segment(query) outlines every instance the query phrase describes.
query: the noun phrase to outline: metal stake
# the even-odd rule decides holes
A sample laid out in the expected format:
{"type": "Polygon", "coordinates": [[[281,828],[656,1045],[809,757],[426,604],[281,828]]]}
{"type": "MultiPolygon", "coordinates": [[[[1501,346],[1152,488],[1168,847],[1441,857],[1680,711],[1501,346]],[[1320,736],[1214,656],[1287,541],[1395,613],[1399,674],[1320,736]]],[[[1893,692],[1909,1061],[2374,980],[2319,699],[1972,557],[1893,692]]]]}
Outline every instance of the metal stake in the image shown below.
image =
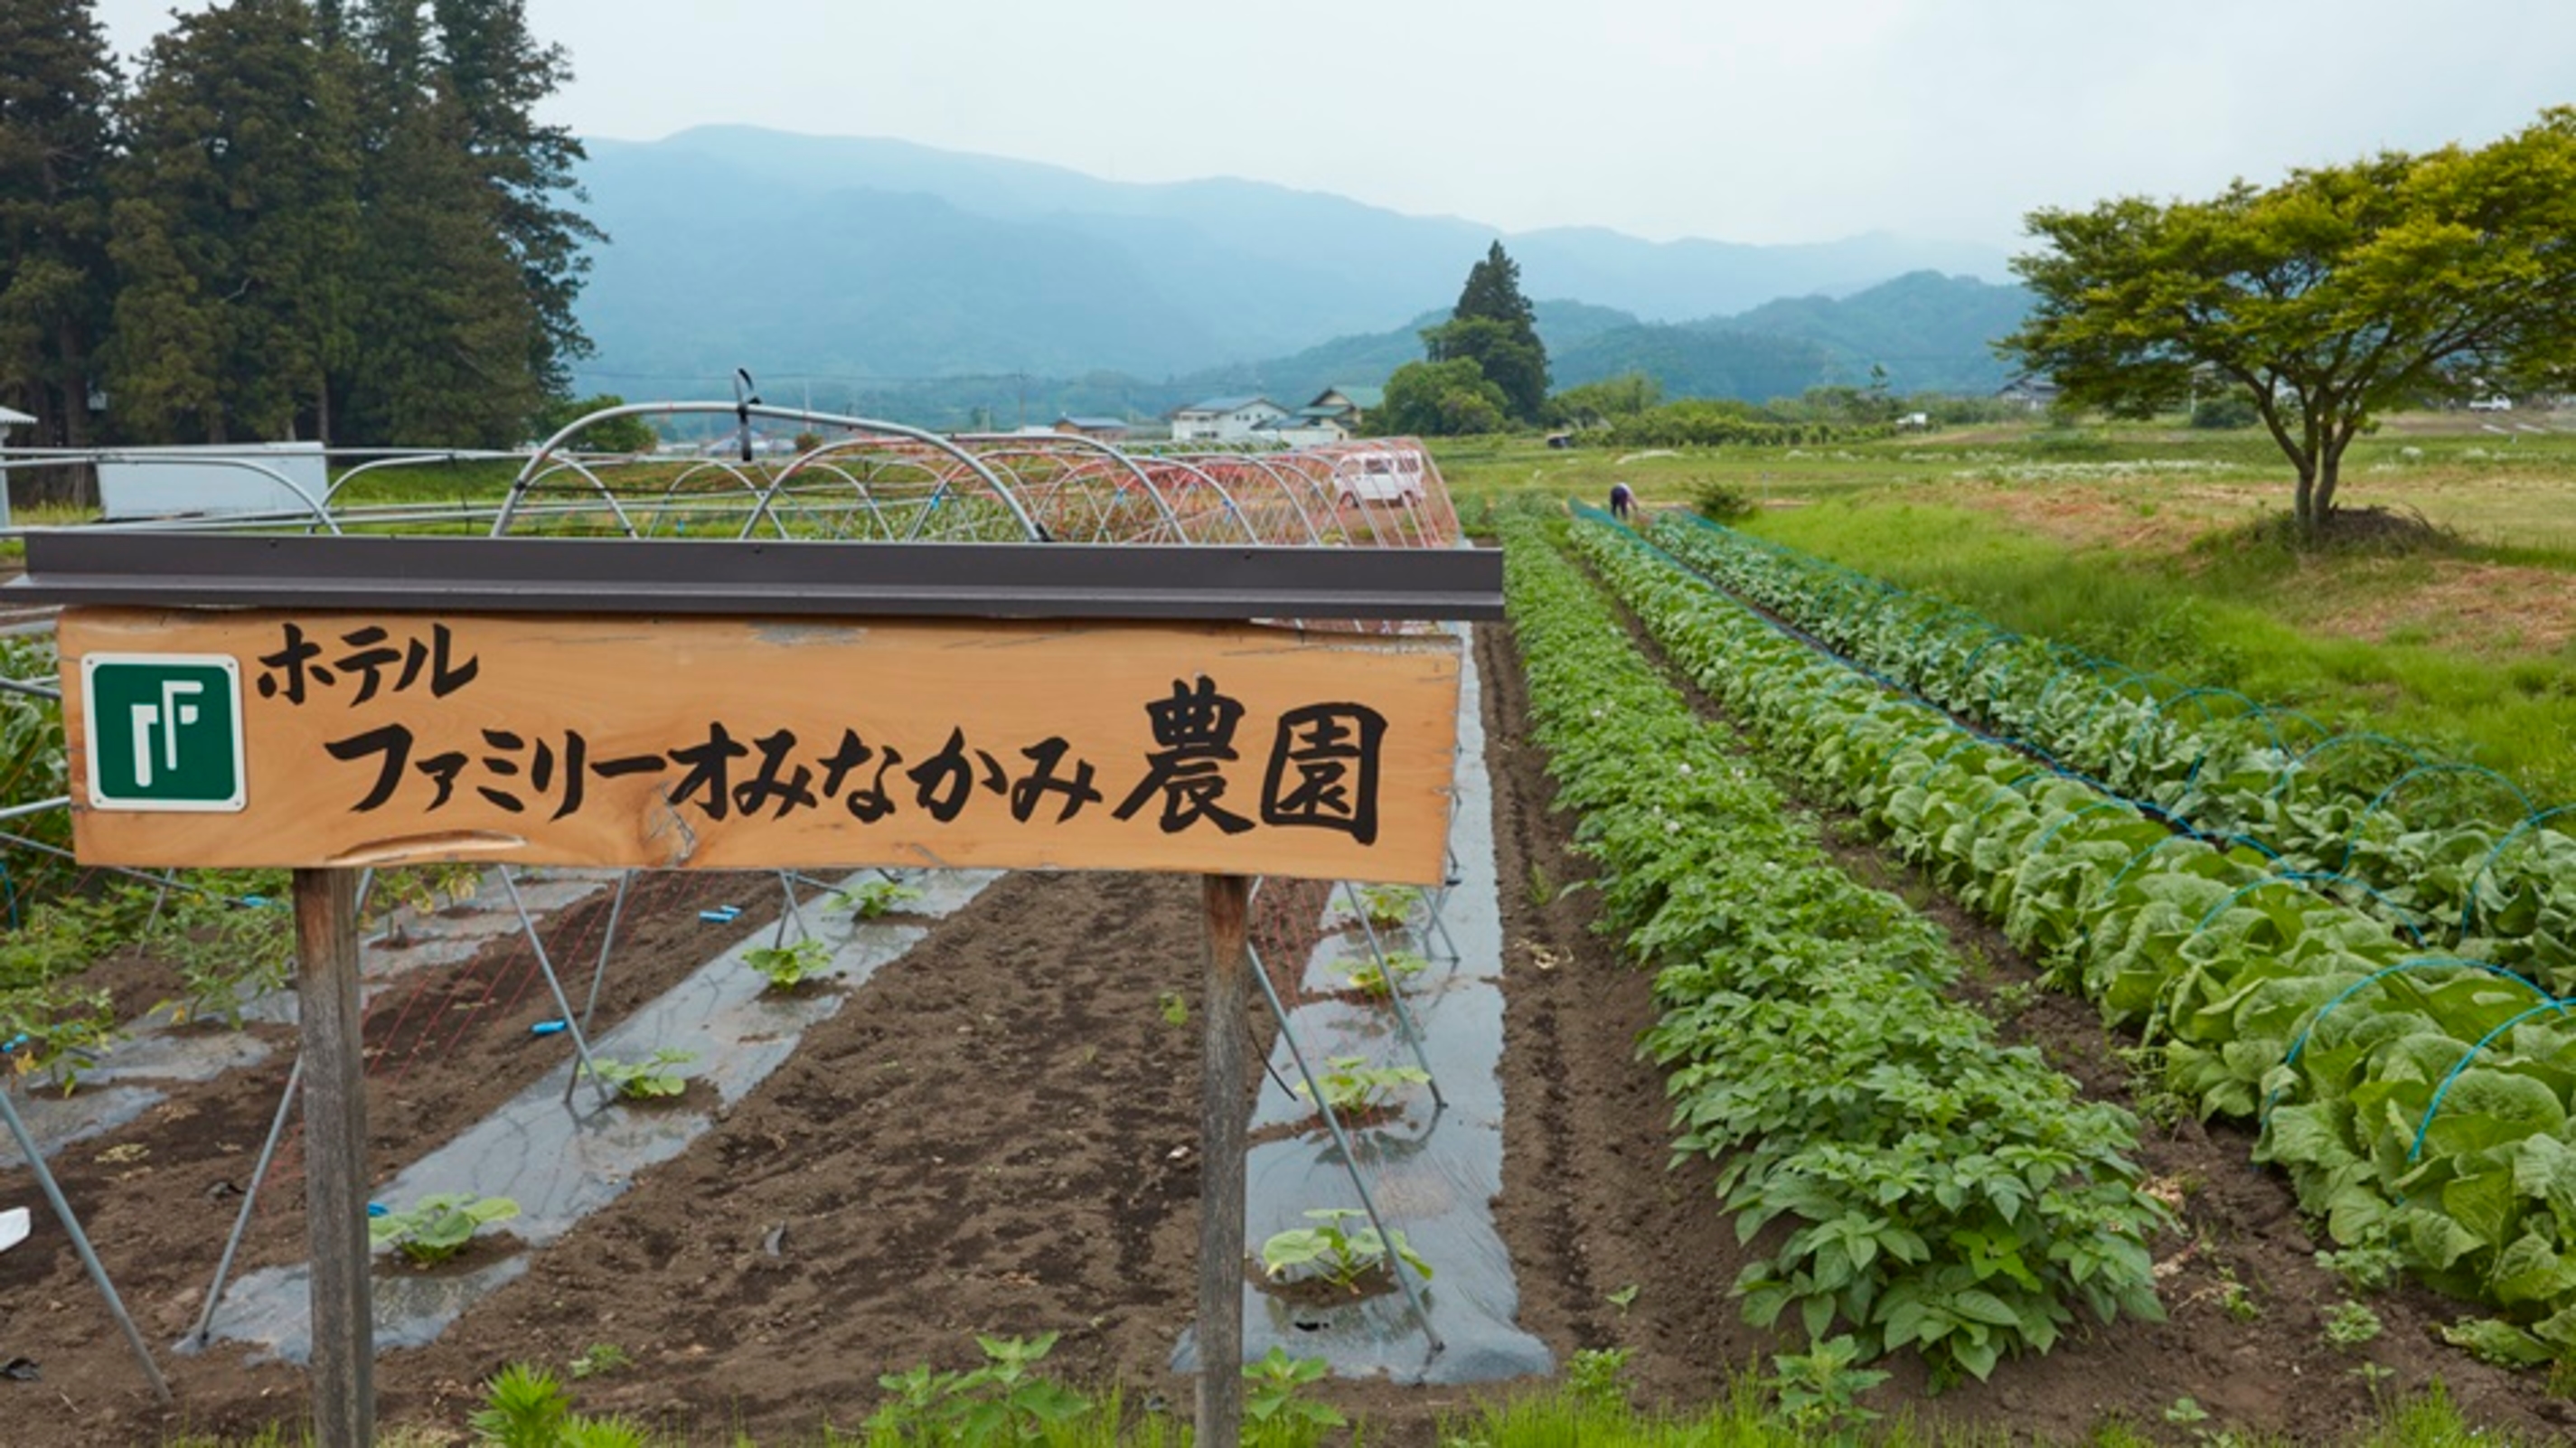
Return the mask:
{"type": "Polygon", "coordinates": [[[1323,1092],[1293,1034],[1287,1012],[1265,970],[1259,967],[1257,955],[1254,973],[1300,1076],[1320,1109],[1327,1128],[1341,1154],[1345,1170],[1380,1241],[1388,1246],[1387,1261],[1430,1345],[1433,1357],[1445,1350],[1445,1344],[1433,1327],[1407,1264],[1392,1249],[1393,1241],[1359,1169],[1354,1144],[1323,1092]]]}
{"type": "Polygon", "coordinates": [[[167,1384],[38,1147],[15,1107],[8,1089],[0,1085],[0,1111],[58,1220],[63,1226],[85,1270],[97,1288],[143,1370],[158,1400],[166,1405],[173,1399],[167,1384]]]}
{"type": "Polygon", "coordinates": [[[223,1249],[201,1313],[187,1340],[202,1348],[208,1342],[212,1322],[225,1289],[233,1262],[251,1221],[255,1205],[294,1106],[305,1060],[300,1052],[292,1064],[265,1142],[256,1162],[233,1227],[223,1249]]]}
{"type": "Polygon", "coordinates": [[[525,905],[511,869],[504,864],[497,870],[520,918],[541,973],[549,987],[574,1047],[579,1069],[576,1075],[588,1075],[600,1090],[603,1105],[613,1104],[617,1098],[617,1089],[597,1072],[590,1054],[585,1033],[574,1015],[534,923],[525,905]]]}
{"type": "Polygon", "coordinates": [[[1422,1046],[1422,1035],[1405,1002],[1405,998],[1361,898],[1352,884],[1345,880],[1342,885],[1346,901],[1359,920],[1382,979],[1387,989],[1390,1003],[1397,1015],[1403,1035],[1429,1081],[1435,1105],[1445,1109],[1445,1099],[1422,1046]]]}
{"type": "MultiPolygon", "coordinates": [[[[585,1035],[590,1031],[597,999],[603,986],[604,976],[613,948],[634,871],[626,870],[620,873],[599,956],[579,1023],[585,1035]]],[[[563,1102],[569,1108],[578,1085],[578,1076],[566,1082],[563,1102]]]]}

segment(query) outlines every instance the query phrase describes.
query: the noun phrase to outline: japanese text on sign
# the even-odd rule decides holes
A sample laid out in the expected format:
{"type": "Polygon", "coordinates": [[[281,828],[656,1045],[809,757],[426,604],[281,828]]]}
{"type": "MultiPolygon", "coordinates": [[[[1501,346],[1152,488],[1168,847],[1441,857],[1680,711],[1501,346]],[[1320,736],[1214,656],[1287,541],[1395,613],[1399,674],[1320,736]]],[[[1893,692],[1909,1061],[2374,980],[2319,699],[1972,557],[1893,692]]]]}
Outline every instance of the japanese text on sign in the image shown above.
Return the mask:
{"type": "MultiPolygon", "coordinates": [[[[256,863],[474,856],[603,863],[984,863],[1209,868],[1209,850],[1315,860],[1311,872],[1339,876],[1436,878],[1455,728],[1456,644],[1445,637],[1317,639],[1242,626],[976,624],[776,625],[752,622],[232,615],[180,620],[178,631],[220,638],[248,678],[249,815],[282,791],[313,843],[256,863]]],[[[67,660],[80,621],[118,648],[148,617],[96,609],[66,617],[67,660]]],[[[120,840],[109,811],[93,811],[88,833],[120,840]]],[[[186,650],[162,614],[154,647],[186,650]]],[[[249,863],[238,846],[203,864],[249,863]]]]}

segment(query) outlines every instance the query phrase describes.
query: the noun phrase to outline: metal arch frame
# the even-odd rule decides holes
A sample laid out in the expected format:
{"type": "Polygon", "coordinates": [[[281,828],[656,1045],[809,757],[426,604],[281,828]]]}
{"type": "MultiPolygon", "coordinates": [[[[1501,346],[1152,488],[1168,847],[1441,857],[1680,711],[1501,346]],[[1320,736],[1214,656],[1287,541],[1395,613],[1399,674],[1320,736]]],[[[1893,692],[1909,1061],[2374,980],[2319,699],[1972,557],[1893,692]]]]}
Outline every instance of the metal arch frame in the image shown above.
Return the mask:
{"type": "MultiPolygon", "coordinates": [[[[914,541],[940,498],[947,496],[958,474],[958,456],[953,449],[926,450],[908,438],[863,434],[827,442],[791,460],[772,480],[739,536],[747,539],[762,516],[770,517],[785,537],[785,526],[774,504],[778,494],[801,470],[824,469],[851,485],[873,516],[886,524],[883,535],[887,541],[914,541]],[[929,486],[908,533],[898,537],[892,513],[880,500],[875,483],[855,477],[839,463],[843,457],[867,456],[899,463],[918,471],[929,486]],[[934,455],[951,465],[944,467],[932,464],[934,455]]],[[[976,466],[975,473],[993,482],[995,496],[1010,504],[1023,529],[1025,541],[1046,541],[1050,535],[1019,505],[1017,497],[989,471],[976,466]]]]}
{"type": "MultiPolygon", "coordinates": [[[[1086,454],[1088,465],[1123,470],[1152,502],[1170,533],[1170,541],[1181,543],[1202,542],[1187,535],[1176,510],[1151,476],[1132,456],[1095,438],[1073,433],[1029,434],[974,433],[954,435],[952,441],[972,449],[981,461],[1007,463],[1017,456],[1050,457],[1063,452],[1086,454]]],[[[1078,466],[1072,476],[1087,480],[1091,475],[1078,466]]],[[[1026,492],[1028,483],[1013,469],[1013,476],[1026,492]]]]}
{"type": "MultiPolygon", "coordinates": [[[[206,456],[186,458],[192,464],[208,464],[259,473],[308,505],[310,518],[281,513],[224,515],[230,521],[316,521],[335,536],[343,531],[328,508],[329,489],[318,499],[280,471],[245,457],[206,456]]],[[[0,478],[17,468],[122,462],[176,461],[175,454],[156,458],[154,449],[0,449],[0,478]]]]}
{"type": "MultiPolygon", "coordinates": [[[[863,480],[843,466],[838,456],[824,456],[825,450],[818,449],[797,461],[806,471],[827,474],[847,485],[869,516],[881,525],[876,531],[887,537],[892,537],[892,527],[887,511],[880,503],[869,482],[863,480]]],[[[849,535],[843,530],[835,535],[846,542],[849,535]]]]}
{"type": "Polygon", "coordinates": [[[1284,468],[1312,488],[1347,545],[1357,545],[1361,541],[1348,515],[1356,514],[1367,530],[1367,543],[1371,546],[1386,546],[1387,541],[1375,515],[1359,504],[1346,510],[1340,503],[1340,471],[1332,462],[1319,454],[1282,453],[1260,460],[1263,466],[1274,471],[1284,468]]]}
{"type": "Polygon", "coordinates": [[[1178,455],[1174,460],[1199,469],[1221,481],[1226,474],[1266,481],[1304,529],[1310,541],[1319,547],[1330,545],[1325,530],[1316,525],[1316,511],[1299,498],[1300,487],[1313,494],[1313,480],[1300,472],[1286,478],[1271,463],[1276,453],[1240,453],[1204,452],[1178,455]]]}
{"type": "MultiPolygon", "coordinates": [[[[1127,454],[1131,460],[1149,472],[1177,473],[1164,488],[1166,499],[1188,500],[1203,491],[1218,500],[1217,515],[1229,520],[1240,539],[1204,538],[1196,541],[1213,543],[1221,541],[1257,545],[1274,541],[1264,538],[1231,490],[1213,474],[1184,459],[1151,454],[1127,454]]],[[[1197,511],[1184,509],[1176,500],[1174,510],[1186,533],[1190,521],[1200,515],[1197,511]]],[[[1304,541],[1313,545],[1321,541],[1309,525],[1304,541]]],[[[1300,515],[1301,524],[1307,521],[1300,515]]]]}
{"type": "MultiPolygon", "coordinates": [[[[628,416],[730,415],[747,422],[752,417],[836,427],[881,437],[903,439],[949,456],[982,481],[1014,516],[1030,539],[1041,539],[1045,535],[1006,485],[972,455],[933,433],[882,421],[755,403],[681,401],[622,405],[598,410],[574,420],[538,446],[514,481],[493,523],[492,537],[506,537],[524,494],[541,467],[577,434],[598,423],[628,416]]],[[[579,469],[615,508],[614,494],[584,467],[579,469]]]]}
{"type": "Polygon", "coordinates": [[[497,515],[487,536],[504,537],[526,491],[558,472],[569,470],[581,476],[606,506],[624,535],[631,538],[642,537],[612,488],[592,471],[587,461],[576,455],[568,454],[540,470],[537,465],[545,458],[541,452],[524,465],[497,515]]]}
{"type": "MultiPolygon", "coordinates": [[[[1285,456],[1321,460],[1331,467],[1334,489],[1331,499],[1338,517],[1345,464],[1367,454],[1403,453],[1419,458],[1422,483],[1418,500],[1403,509],[1413,522],[1414,539],[1399,539],[1399,546],[1444,546],[1455,542],[1461,534],[1454,505],[1429,449],[1411,435],[1382,438],[1353,439],[1294,450],[1285,456]]],[[[1382,533],[1372,521],[1372,537],[1382,533]]]]}

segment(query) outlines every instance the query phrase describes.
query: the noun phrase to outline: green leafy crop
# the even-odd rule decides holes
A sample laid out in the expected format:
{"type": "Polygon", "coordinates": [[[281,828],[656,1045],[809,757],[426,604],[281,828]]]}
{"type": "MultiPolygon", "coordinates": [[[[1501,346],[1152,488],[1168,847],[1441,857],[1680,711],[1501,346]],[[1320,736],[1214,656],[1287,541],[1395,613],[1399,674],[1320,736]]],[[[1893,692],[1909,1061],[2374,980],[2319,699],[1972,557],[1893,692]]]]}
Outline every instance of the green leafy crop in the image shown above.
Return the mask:
{"type": "Polygon", "coordinates": [[[1395,950],[1383,952],[1382,956],[1353,962],[1344,976],[1348,988],[1373,1000],[1383,1001],[1390,996],[1394,982],[1408,980],[1429,970],[1429,960],[1418,952],[1395,950]]]}
{"type": "MultiPolygon", "coordinates": [[[[1401,1086],[1427,1084],[1433,1079],[1425,1069],[1403,1066],[1370,1066],[1362,1055],[1329,1058],[1326,1070],[1316,1077],[1324,1102],[1340,1115],[1347,1116],[1368,1112],[1387,1105],[1394,1091],[1401,1086]]],[[[1305,1098],[1313,1094],[1303,1081],[1296,1088],[1296,1094],[1305,1098]]]]}
{"type": "Polygon", "coordinates": [[[856,919],[876,919],[905,905],[925,898],[922,890],[890,879],[878,878],[840,891],[832,899],[837,907],[849,910],[856,919]]]}
{"type": "MultiPolygon", "coordinates": [[[[1558,803],[1577,813],[1576,845],[1596,863],[1602,926],[1652,971],[1660,1017],[1642,1047],[1668,1073],[1677,1157],[1708,1156],[1741,1239],[1776,1244],[1737,1277],[1747,1317],[1761,1326],[1793,1321],[1813,1345],[1848,1341],[1841,1369],[1911,1347],[1944,1379],[1987,1376],[2007,1353],[2048,1350],[2084,1311],[2099,1320],[2159,1316],[2146,1242],[2171,1219],[2137,1183],[2133,1121],[2116,1107],[2080,1100],[2074,1084],[2029,1051],[1999,1046],[1988,1021],[1944,994],[1961,970],[1938,929],[1838,869],[1797,814],[1638,652],[1600,595],[1528,524],[1506,531],[1507,593],[1531,686],[1532,729],[1559,781],[1558,803]]],[[[1580,535],[1593,561],[1703,687],[1722,668],[1783,711],[1873,708],[1865,683],[1844,691],[1756,618],[1722,637],[1759,647],[1724,655],[1678,609],[1707,590],[1659,583],[1671,571],[1637,549],[1580,535]]],[[[1831,781],[1875,779],[1878,762],[1851,747],[1874,736],[1865,715],[1800,762],[1831,781]]]]}
{"type": "Polygon", "coordinates": [[[1265,1273],[1273,1282],[1290,1283],[1316,1281],[1355,1295],[1391,1280],[1390,1251],[1426,1281],[1433,1275],[1428,1264],[1410,1247],[1402,1232],[1390,1230],[1383,1239],[1374,1227],[1344,1228],[1344,1221],[1364,1218],[1366,1214],[1358,1209],[1328,1208],[1307,1210],[1304,1215],[1319,1225],[1282,1231],[1264,1240],[1260,1253],[1265,1273]]]}
{"type": "Polygon", "coordinates": [[[428,1266],[450,1259],[465,1249],[482,1226],[519,1216],[519,1204],[507,1197],[482,1198],[469,1194],[437,1194],[422,1198],[407,1210],[387,1213],[370,1221],[371,1244],[378,1247],[390,1245],[417,1266],[428,1266]]]}
{"type": "Polygon", "coordinates": [[[638,1101],[664,1100],[678,1097],[685,1092],[687,1076],[674,1068],[696,1060],[696,1053],[666,1047],[656,1049],[648,1059],[632,1062],[601,1058],[592,1059],[591,1071],[611,1084],[622,1098],[638,1101]]]}
{"type": "MultiPolygon", "coordinates": [[[[2317,758],[2318,736],[2232,700],[2149,703],[2142,678],[2051,646],[1969,628],[1936,605],[1717,529],[1664,527],[1655,534],[1701,573],[1616,528],[1578,524],[1571,537],[1682,671],[1747,723],[1765,753],[1819,798],[1845,807],[1963,904],[1993,920],[2061,986],[2083,992],[2148,1044],[2137,1056],[2186,1109],[2258,1122],[2257,1159],[2282,1166],[2359,1285],[2395,1260],[2423,1282],[2501,1313],[2479,1340],[2576,1355],[2576,1088],[2576,1009],[2546,984],[2576,981],[2575,889],[2576,844],[2550,828],[2431,823],[2432,783],[2376,783],[2419,764],[2366,739],[2317,758]],[[1711,585],[1712,579],[1809,628],[1874,671],[1868,675],[1822,653],[1711,585]],[[1945,708],[2033,743],[2030,753],[1961,727],[1945,708]]],[[[1642,910],[1710,886],[1636,869],[1605,883],[1605,905],[1642,910]]],[[[1708,936],[1707,924],[1646,921],[1657,949],[1708,936]]]]}
{"type": "Polygon", "coordinates": [[[978,1336],[985,1362],[965,1372],[936,1371],[926,1365],[879,1377],[879,1384],[893,1395],[867,1420],[872,1442],[888,1440],[925,1448],[982,1448],[986,1445],[1034,1445],[1052,1441],[1053,1433],[1083,1415],[1091,1406],[1085,1397],[1043,1376],[1038,1369],[1059,1336],[1052,1331],[1031,1339],[978,1336]]]}
{"type": "Polygon", "coordinates": [[[791,990],[822,974],[831,964],[830,950],[820,941],[807,936],[785,946],[754,947],[744,953],[744,962],[767,979],[769,990],[791,990]]]}

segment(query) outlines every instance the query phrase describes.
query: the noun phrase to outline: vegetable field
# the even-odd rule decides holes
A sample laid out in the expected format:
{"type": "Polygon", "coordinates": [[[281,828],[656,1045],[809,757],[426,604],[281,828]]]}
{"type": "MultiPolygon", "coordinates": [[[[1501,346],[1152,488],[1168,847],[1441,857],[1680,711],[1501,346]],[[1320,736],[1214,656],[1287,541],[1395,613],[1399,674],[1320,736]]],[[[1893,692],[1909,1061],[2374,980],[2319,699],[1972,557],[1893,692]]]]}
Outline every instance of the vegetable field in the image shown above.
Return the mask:
{"type": "MultiPolygon", "coordinates": [[[[2013,637],[1735,535],[1672,519],[1647,538],[1594,521],[1511,526],[1510,624],[1477,634],[1503,927],[1502,1181],[1492,1209],[1526,1328],[1557,1362],[1555,1378],[1452,1385],[1301,1381],[1384,1445],[1498,1442],[1480,1409],[1563,1386],[1693,1412],[1744,1386],[1779,1421],[1816,1432],[1897,1419],[2078,1442],[2108,1423],[2169,1443],[2240,1429],[2332,1443],[2438,1380],[2469,1419],[2543,1442],[2576,1423],[2535,1361],[2559,1357],[2576,1297],[2576,1152],[2560,819],[2532,819],[2489,781],[2383,743],[2324,744],[2278,713],[2013,637]]],[[[1169,1360],[1190,1313],[1196,1198],[1197,887],[1185,878],[1007,875],[854,987],[772,958],[797,1000],[846,993],[759,1088],[721,1108],[679,1058],[632,1062],[634,1112],[709,1110],[714,1123],[422,1345],[381,1357],[383,1419],[451,1443],[506,1363],[552,1368],[583,1414],[621,1413],[674,1442],[806,1443],[858,1429],[893,1397],[984,1362],[977,1338],[1050,1343],[1042,1374],[1140,1414],[1188,1400],[1169,1360]]],[[[58,1167],[156,1351],[187,1331],[291,1057],[292,1031],[214,1012],[185,1032],[265,1050],[63,1150],[58,1167]]],[[[228,1346],[164,1357],[180,1406],[157,1408],[59,1240],[0,1253],[0,1356],[29,1358],[41,1380],[0,1383],[13,1445],[241,1440],[294,1414],[302,1374],[228,1346]]],[[[442,967],[368,1032],[379,1175],[462,1130],[538,1076],[549,1004],[528,988],[529,942],[511,936],[442,967]]],[[[631,938],[600,1009],[612,1021],[779,908],[767,877],[699,875],[623,902],[631,938]]],[[[292,1263],[303,1225],[292,1144],[245,1246],[245,1270],[292,1263]]],[[[96,976],[122,1016],[185,988],[174,953],[133,950],[96,976]]],[[[1323,1062],[1349,1107],[1420,1101],[1421,1086],[1388,1057],[1323,1062]]],[[[514,1219],[493,1208],[452,1259],[386,1274],[434,1283],[490,1269],[514,1219]]],[[[597,895],[554,912],[538,934],[558,962],[595,953],[610,901],[597,895]]],[[[1399,952],[1347,990],[1424,989],[1424,969],[1399,952]]],[[[915,902],[888,890],[820,907],[902,922],[915,902]]],[[[1466,1277],[1418,1237],[1435,1296],[1466,1277]]],[[[15,1171],[0,1174],[0,1206],[28,1198],[15,1171]]],[[[1379,1202],[1397,1233],[1418,1199],[1379,1202]]]]}

